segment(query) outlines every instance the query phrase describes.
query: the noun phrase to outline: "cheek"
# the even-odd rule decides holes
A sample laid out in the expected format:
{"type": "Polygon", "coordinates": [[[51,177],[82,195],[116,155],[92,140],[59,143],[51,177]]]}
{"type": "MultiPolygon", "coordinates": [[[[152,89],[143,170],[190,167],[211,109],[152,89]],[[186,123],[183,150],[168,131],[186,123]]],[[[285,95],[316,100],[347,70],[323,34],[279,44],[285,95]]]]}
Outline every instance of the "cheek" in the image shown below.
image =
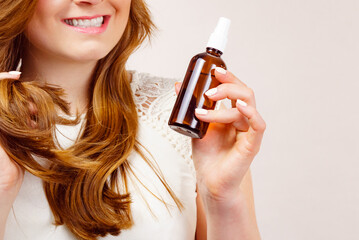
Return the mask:
{"type": "Polygon", "coordinates": [[[120,0],[118,1],[112,1],[112,6],[114,7],[115,11],[115,12],[112,17],[111,25],[108,30],[110,30],[105,34],[109,37],[107,38],[110,42],[109,47],[113,48],[120,40],[123,34],[129,20],[131,1],[127,0],[120,0]]]}
{"type": "Polygon", "coordinates": [[[120,10],[124,12],[129,12],[131,4],[131,0],[110,0],[111,4],[115,9],[120,10]]]}
{"type": "Polygon", "coordinates": [[[29,41],[31,45],[38,49],[47,50],[54,48],[55,45],[56,47],[56,39],[59,39],[59,37],[49,23],[43,22],[39,19],[35,17],[30,22],[27,27],[25,31],[25,35],[26,37],[29,41]]]}
{"type": "Polygon", "coordinates": [[[40,23],[36,17],[32,19],[28,25],[25,31],[25,35],[31,44],[37,47],[47,45],[47,42],[49,42],[48,36],[52,36],[48,33],[47,34],[46,28],[40,23]]]}
{"type": "Polygon", "coordinates": [[[124,0],[120,1],[116,1],[116,5],[115,3],[114,6],[116,9],[115,21],[114,21],[116,26],[119,26],[115,28],[116,33],[122,35],[127,25],[129,18],[131,2],[130,0],[124,0]]]}
{"type": "Polygon", "coordinates": [[[62,1],[50,0],[52,1],[46,0],[38,0],[35,12],[33,16],[25,30],[25,35],[33,46],[42,47],[46,48],[50,46],[52,41],[52,44],[57,37],[53,20],[52,20],[56,14],[57,8],[58,10],[61,6],[58,4],[62,1]]]}

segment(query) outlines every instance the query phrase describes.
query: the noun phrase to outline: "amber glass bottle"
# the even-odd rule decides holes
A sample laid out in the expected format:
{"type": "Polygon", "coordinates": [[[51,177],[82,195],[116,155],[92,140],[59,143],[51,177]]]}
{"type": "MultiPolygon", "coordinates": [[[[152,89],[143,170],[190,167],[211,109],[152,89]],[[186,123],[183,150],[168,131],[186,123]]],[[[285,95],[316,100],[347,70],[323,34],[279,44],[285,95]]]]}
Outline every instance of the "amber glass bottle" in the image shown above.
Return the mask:
{"type": "Polygon", "coordinates": [[[227,41],[227,36],[230,23],[230,20],[225,18],[220,18],[220,19],[215,30],[212,34],[207,45],[206,52],[198,54],[191,59],[179,93],[172,111],[168,124],[174,130],[182,134],[195,138],[203,138],[208,128],[209,123],[200,121],[194,114],[196,108],[201,108],[203,109],[214,110],[216,102],[211,100],[204,94],[207,90],[215,87],[219,85],[219,82],[215,79],[214,72],[216,67],[227,68],[221,57],[227,41]]]}

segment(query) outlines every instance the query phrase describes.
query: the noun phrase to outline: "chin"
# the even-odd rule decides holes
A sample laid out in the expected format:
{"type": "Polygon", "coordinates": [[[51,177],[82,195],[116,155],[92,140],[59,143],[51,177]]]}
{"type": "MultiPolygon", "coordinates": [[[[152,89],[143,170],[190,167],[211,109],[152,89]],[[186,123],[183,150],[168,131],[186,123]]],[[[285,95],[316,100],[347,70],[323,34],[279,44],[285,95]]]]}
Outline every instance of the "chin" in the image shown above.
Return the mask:
{"type": "Polygon", "coordinates": [[[80,62],[97,61],[105,57],[109,52],[110,51],[100,51],[92,50],[88,50],[85,52],[77,52],[75,51],[67,55],[66,57],[71,59],[74,61],[80,62]]]}
{"type": "Polygon", "coordinates": [[[117,42],[102,42],[100,43],[96,41],[85,41],[77,44],[71,43],[73,44],[65,44],[61,46],[61,50],[59,49],[61,52],[69,57],[74,60],[83,61],[99,60],[105,57],[115,46],[117,42]],[[69,47],[65,48],[64,45],[69,47]]]}

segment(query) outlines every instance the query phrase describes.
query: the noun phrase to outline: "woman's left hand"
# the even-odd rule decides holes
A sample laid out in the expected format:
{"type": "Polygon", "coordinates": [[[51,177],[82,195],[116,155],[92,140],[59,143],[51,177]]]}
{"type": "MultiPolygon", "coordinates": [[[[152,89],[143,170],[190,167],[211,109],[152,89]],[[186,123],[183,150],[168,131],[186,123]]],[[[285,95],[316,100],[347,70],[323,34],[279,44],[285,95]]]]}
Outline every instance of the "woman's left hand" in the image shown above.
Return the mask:
{"type": "Polygon", "coordinates": [[[218,81],[222,83],[214,89],[207,90],[206,94],[209,99],[216,101],[227,98],[236,101],[236,106],[229,109],[225,108],[221,108],[217,110],[200,111],[196,111],[196,117],[202,121],[211,123],[204,138],[202,139],[192,139],[192,150],[194,163],[196,168],[197,176],[198,189],[203,197],[212,199],[217,201],[224,201],[238,197],[241,182],[255,156],[259,151],[264,132],[266,128],[266,124],[258,112],[256,108],[255,98],[253,90],[233,75],[231,72],[220,69],[220,71],[215,70],[215,76],[218,81]]]}

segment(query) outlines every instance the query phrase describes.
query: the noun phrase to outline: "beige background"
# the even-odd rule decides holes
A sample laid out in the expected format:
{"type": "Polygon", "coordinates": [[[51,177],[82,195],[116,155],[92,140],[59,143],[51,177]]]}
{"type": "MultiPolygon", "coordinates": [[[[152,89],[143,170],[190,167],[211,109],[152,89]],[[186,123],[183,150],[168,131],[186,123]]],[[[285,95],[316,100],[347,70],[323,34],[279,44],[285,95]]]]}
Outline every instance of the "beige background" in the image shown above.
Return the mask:
{"type": "Polygon", "coordinates": [[[255,90],[258,109],[267,124],[267,130],[264,137],[262,147],[252,166],[257,216],[262,238],[268,240],[355,240],[359,239],[359,113],[358,109],[359,97],[359,0],[247,0],[194,0],[171,1],[167,0],[151,0],[149,3],[159,29],[152,43],[152,47],[141,49],[133,56],[128,64],[129,68],[162,76],[183,78],[188,62],[192,56],[204,50],[208,38],[220,16],[225,16],[233,19],[227,48],[223,56],[229,69],[248,85],[255,90]]]}

